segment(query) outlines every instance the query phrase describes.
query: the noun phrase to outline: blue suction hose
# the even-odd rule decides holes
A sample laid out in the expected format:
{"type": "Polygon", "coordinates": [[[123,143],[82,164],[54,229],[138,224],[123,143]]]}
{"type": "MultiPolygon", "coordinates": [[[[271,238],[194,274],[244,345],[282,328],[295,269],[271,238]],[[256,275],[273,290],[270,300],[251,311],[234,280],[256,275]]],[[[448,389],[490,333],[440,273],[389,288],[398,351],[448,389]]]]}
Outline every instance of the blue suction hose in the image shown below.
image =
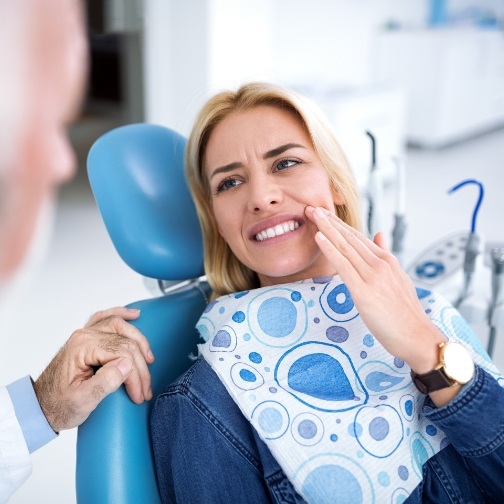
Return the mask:
{"type": "Polygon", "coordinates": [[[463,269],[464,273],[464,285],[460,296],[455,303],[455,307],[459,307],[463,300],[467,298],[475,269],[476,258],[479,253],[479,247],[480,239],[476,232],[476,223],[478,212],[484,196],[484,188],[482,183],[474,179],[467,179],[462,181],[450,189],[448,192],[450,194],[456,191],[462,187],[471,184],[477,185],[479,188],[479,196],[473,211],[470,231],[466,245],[463,269]]]}

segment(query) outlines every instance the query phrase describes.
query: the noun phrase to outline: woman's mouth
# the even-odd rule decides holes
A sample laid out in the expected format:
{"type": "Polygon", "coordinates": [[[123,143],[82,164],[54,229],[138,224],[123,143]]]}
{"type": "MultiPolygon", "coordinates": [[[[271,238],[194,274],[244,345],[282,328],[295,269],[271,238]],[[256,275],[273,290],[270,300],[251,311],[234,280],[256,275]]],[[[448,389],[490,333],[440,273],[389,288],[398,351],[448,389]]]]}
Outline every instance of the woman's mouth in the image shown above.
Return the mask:
{"type": "Polygon", "coordinates": [[[265,229],[261,231],[254,236],[257,241],[263,241],[273,237],[285,234],[295,230],[299,228],[299,223],[293,220],[290,220],[265,229]]]}

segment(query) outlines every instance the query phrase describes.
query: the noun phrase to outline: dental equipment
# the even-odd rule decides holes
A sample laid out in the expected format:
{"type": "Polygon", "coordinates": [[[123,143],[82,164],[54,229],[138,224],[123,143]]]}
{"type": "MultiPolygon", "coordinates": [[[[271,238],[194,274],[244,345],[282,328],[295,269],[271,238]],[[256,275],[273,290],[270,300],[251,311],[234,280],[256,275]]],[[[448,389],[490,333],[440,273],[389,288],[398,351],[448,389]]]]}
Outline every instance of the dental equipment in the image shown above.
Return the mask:
{"type": "Polygon", "coordinates": [[[443,284],[441,290],[464,315],[472,323],[478,323],[485,320],[488,314],[487,305],[483,306],[473,297],[469,300],[470,289],[482,241],[476,233],[476,220],[483,196],[483,187],[481,183],[472,179],[463,181],[450,189],[449,193],[456,191],[461,187],[468,184],[477,184],[480,189],[480,194],[473,212],[470,232],[464,231],[457,231],[441,239],[427,247],[406,270],[407,274],[420,286],[427,288],[433,288],[440,289],[439,284],[443,284]],[[458,285],[458,281],[447,281],[462,268],[464,276],[462,290],[458,285]]]}
{"type": "Polygon", "coordinates": [[[492,280],[492,295],[488,318],[489,327],[490,327],[489,337],[487,345],[487,351],[490,357],[492,357],[495,343],[496,329],[499,324],[498,321],[498,314],[497,310],[503,305],[503,289],[502,291],[504,272],[504,247],[496,247],[491,250],[492,280]]]}
{"type": "Polygon", "coordinates": [[[396,156],[392,157],[396,167],[396,207],[394,215],[394,226],[392,232],[392,251],[402,264],[402,254],[404,247],[403,245],[407,227],[405,219],[405,181],[404,158],[396,156]]]}
{"type": "Polygon", "coordinates": [[[368,205],[367,226],[369,235],[372,239],[375,234],[383,228],[381,215],[383,204],[383,186],[380,174],[377,168],[376,141],[375,136],[369,131],[365,131],[371,140],[371,169],[369,175],[367,191],[368,205]]]}
{"type": "Polygon", "coordinates": [[[480,238],[476,233],[476,222],[477,216],[484,194],[484,189],[482,183],[474,179],[467,179],[452,187],[448,192],[450,194],[469,184],[476,184],[479,188],[479,196],[473,211],[470,231],[465,248],[465,253],[463,266],[464,276],[464,281],[461,293],[455,302],[454,305],[457,309],[469,295],[471,285],[476,265],[476,259],[480,251],[480,238]]]}

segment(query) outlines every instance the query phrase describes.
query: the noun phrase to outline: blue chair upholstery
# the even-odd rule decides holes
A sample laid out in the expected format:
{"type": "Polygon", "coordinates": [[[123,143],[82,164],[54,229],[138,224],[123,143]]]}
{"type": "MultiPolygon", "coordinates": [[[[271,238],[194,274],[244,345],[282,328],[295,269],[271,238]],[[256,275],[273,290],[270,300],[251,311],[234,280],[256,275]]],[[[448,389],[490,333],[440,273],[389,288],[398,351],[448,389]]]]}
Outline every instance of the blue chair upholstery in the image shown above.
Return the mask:
{"type": "MultiPolygon", "coordinates": [[[[107,229],[120,256],[132,269],[144,276],[165,281],[196,279],[203,275],[203,251],[201,233],[194,206],[185,182],[183,170],[185,138],[161,125],[136,124],[118,128],[107,133],[96,141],[88,155],[88,174],[93,193],[107,229]]],[[[150,442],[149,421],[153,400],[137,406],[122,388],[107,397],[78,430],[76,484],[78,504],[136,504],[141,503],[156,504],[160,502],[150,442]]],[[[194,326],[206,305],[207,284],[196,281],[183,288],[158,297],[138,301],[128,305],[142,310],[140,318],[133,323],[148,339],[157,360],[150,367],[154,398],[167,385],[191,365],[190,354],[196,354],[198,336],[194,326]]]]}

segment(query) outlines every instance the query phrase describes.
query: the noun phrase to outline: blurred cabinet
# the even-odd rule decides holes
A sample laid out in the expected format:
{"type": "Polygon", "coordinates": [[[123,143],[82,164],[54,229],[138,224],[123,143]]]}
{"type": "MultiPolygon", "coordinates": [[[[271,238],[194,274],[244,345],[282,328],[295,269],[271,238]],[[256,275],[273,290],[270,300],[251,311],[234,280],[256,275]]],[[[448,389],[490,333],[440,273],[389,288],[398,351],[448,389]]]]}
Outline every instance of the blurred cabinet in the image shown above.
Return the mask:
{"type": "Polygon", "coordinates": [[[387,32],[381,33],[377,38],[375,48],[375,77],[378,82],[393,84],[404,89],[408,98],[406,125],[406,135],[408,143],[425,147],[437,148],[460,141],[504,124],[504,34],[496,30],[481,31],[469,29],[446,29],[387,32]]]}

